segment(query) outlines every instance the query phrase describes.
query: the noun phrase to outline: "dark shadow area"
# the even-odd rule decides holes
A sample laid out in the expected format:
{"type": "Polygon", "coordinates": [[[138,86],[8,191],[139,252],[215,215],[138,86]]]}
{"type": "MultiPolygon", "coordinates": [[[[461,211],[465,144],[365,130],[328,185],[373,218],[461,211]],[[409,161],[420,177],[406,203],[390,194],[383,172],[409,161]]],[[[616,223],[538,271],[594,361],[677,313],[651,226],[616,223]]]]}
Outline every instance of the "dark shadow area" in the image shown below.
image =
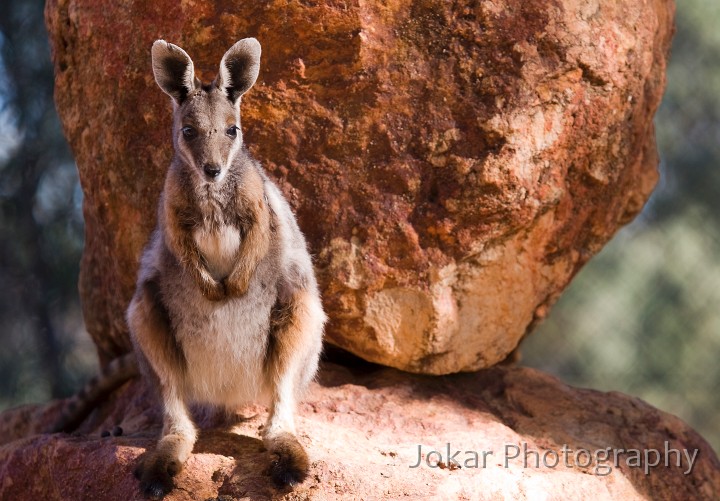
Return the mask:
{"type": "MultiPolygon", "coordinates": [[[[348,351],[341,348],[325,342],[323,348],[321,359],[321,363],[333,364],[342,366],[352,374],[360,376],[373,373],[384,368],[384,366],[367,361],[348,351]]],[[[322,385],[322,370],[319,377],[322,385]]]]}

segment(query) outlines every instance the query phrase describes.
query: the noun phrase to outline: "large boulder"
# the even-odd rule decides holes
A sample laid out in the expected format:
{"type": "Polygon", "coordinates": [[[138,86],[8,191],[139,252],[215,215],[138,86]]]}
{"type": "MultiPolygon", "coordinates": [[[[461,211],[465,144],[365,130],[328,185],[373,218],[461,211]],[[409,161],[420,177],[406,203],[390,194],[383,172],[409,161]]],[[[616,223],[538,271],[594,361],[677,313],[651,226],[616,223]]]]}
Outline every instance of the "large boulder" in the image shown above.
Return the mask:
{"type": "Polygon", "coordinates": [[[330,320],[326,339],[369,360],[415,372],[438,374],[489,367],[512,353],[525,333],[541,318],[581,265],[642,208],[656,180],[657,160],[652,119],[662,93],[674,8],[671,0],[601,2],[596,0],[447,2],[439,0],[372,2],[207,2],[87,0],[48,0],[46,14],[55,59],[57,106],[68,138],[76,156],[85,197],[86,240],[80,287],[86,323],[104,361],[130,348],[123,314],[132,293],[139,255],[155,222],[155,208],[170,155],[170,104],[153,82],[149,55],[152,42],[161,37],[187,48],[204,80],[213,78],[223,52],[238,38],[256,36],[264,47],[259,83],[244,97],[243,124],[249,146],[286,193],[311,244],[330,320]]]}
{"type": "MultiPolygon", "coordinates": [[[[667,499],[720,500],[720,462],[710,446],[682,421],[629,396],[571,388],[533,369],[498,367],[478,373],[435,377],[410,375],[391,369],[345,368],[327,363],[299,412],[298,429],[312,461],[309,479],[293,492],[274,490],[267,472],[271,459],[262,447],[258,430],[266,416],[262,409],[245,409],[249,419],[235,426],[236,435],[219,426],[204,430],[168,500],[299,499],[471,499],[475,500],[586,499],[667,499]],[[448,446],[455,461],[448,460],[448,446]]],[[[160,413],[140,383],[129,384],[82,426],[82,435],[31,435],[57,415],[58,403],[6,412],[0,423],[0,492],[1,499],[142,499],[132,472],[145,449],[153,447],[160,430],[160,413]],[[123,427],[122,436],[102,438],[100,431],[123,427]]]]}

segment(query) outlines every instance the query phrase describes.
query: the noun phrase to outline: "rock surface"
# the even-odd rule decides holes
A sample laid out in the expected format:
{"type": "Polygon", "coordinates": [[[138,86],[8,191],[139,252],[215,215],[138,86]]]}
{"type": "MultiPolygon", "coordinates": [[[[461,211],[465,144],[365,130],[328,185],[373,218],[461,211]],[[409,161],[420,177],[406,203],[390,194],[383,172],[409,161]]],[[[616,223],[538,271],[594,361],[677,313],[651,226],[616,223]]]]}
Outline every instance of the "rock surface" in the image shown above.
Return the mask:
{"type": "MultiPolygon", "coordinates": [[[[297,427],[312,459],[310,479],[293,491],[275,491],[266,472],[270,460],[257,436],[265,412],[237,425],[234,433],[217,427],[205,430],[168,500],[247,499],[419,499],[590,499],[681,499],[708,500],[720,498],[720,461],[705,441],[678,419],[626,395],[571,388],[533,369],[498,367],[478,373],[438,377],[416,376],[385,368],[352,370],[326,363],[301,410],[297,427]],[[626,452],[598,460],[597,449],[660,450],[661,464],[644,472],[645,460],[637,467],[626,452]],[[663,466],[666,448],[698,452],[691,472],[684,455],[680,465],[663,466]],[[462,452],[455,457],[461,467],[456,469],[447,458],[447,444],[462,452]],[[429,462],[410,469],[418,460],[418,444],[429,462]],[[545,457],[536,468],[534,451],[545,457]],[[478,452],[477,469],[474,462],[468,450],[478,452]],[[523,462],[525,446],[529,452],[527,468],[523,462]],[[441,466],[432,450],[442,451],[441,466]]],[[[58,403],[43,407],[26,407],[4,415],[0,425],[0,486],[0,499],[138,499],[137,483],[132,474],[137,459],[159,434],[158,413],[137,381],[123,388],[114,400],[84,426],[85,435],[24,435],[56,414],[58,403]],[[100,432],[120,424],[124,431],[121,437],[100,438],[100,432]]]]}
{"type": "Polygon", "coordinates": [[[656,181],[657,160],[652,119],[662,93],[674,8],[671,0],[632,1],[544,0],[337,2],[251,2],[239,7],[224,1],[48,0],[46,14],[54,52],[57,107],[77,160],[85,198],[86,243],[80,287],[86,323],[104,361],[130,349],[123,314],[131,296],[139,254],[154,224],[156,202],[170,157],[170,104],[152,80],[150,43],[161,37],[187,48],[204,80],[213,79],[223,52],[238,38],[255,35],[264,46],[260,82],[246,95],[243,111],[246,142],[287,195],[311,244],[330,317],[327,340],[369,360],[415,372],[439,374],[489,367],[505,358],[547,310],[575,273],[622,225],[639,212],[656,181]]]}

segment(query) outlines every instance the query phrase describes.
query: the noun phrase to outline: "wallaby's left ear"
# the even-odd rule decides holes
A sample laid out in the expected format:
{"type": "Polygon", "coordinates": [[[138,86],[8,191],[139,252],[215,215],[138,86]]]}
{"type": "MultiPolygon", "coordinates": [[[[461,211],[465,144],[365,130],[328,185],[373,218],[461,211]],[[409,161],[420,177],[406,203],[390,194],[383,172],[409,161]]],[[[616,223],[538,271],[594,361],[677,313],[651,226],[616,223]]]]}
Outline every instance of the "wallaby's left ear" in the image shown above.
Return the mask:
{"type": "Polygon", "coordinates": [[[220,70],[217,79],[217,86],[225,92],[227,96],[233,103],[237,103],[239,99],[255,82],[259,73],[261,50],[260,43],[254,38],[246,38],[237,42],[226,52],[221,61],[220,66],[220,70]]]}
{"type": "Polygon", "coordinates": [[[173,98],[176,103],[181,104],[193,90],[200,86],[200,81],[195,77],[193,62],[183,49],[175,45],[162,40],[156,40],[152,47],[152,65],[155,78],[157,83],[163,91],[173,98]]]}

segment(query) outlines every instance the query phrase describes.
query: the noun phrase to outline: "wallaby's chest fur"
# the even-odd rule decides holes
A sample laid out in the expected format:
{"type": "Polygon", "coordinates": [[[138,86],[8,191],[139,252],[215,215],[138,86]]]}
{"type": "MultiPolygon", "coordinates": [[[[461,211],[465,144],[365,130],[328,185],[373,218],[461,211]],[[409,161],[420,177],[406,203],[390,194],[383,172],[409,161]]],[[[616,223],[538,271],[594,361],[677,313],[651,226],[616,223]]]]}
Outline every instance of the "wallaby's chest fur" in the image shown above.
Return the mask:
{"type": "Polygon", "coordinates": [[[198,228],[193,231],[193,238],[202,256],[205,261],[212,276],[217,280],[226,277],[232,269],[233,264],[241,243],[241,238],[239,230],[231,226],[223,225],[216,228],[207,225],[198,228]]]}
{"type": "MultiPolygon", "coordinates": [[[[229,275],[232,270],[238,255],[242,241],[240,220],[235,212],[244,208],[238,206],[237,194],[233,193],[236,189],[216,190],[212,185],[195,190],[194,196],[187,201],[188,206],[187,211],[195,215],[187,229],[191,234],[193,243],[197,248],[212,277],[216,280],[221,280],[229,275]]],[[[264,196],[262,183],[255,183],[257,192],[252,195],[256,198],[264,196]]],[[[244,180],[237,180],[235,175],[228,182],[233,185],[244,180]]],[[[245,173],[247,177],[255,173],[245,173]]]]}

